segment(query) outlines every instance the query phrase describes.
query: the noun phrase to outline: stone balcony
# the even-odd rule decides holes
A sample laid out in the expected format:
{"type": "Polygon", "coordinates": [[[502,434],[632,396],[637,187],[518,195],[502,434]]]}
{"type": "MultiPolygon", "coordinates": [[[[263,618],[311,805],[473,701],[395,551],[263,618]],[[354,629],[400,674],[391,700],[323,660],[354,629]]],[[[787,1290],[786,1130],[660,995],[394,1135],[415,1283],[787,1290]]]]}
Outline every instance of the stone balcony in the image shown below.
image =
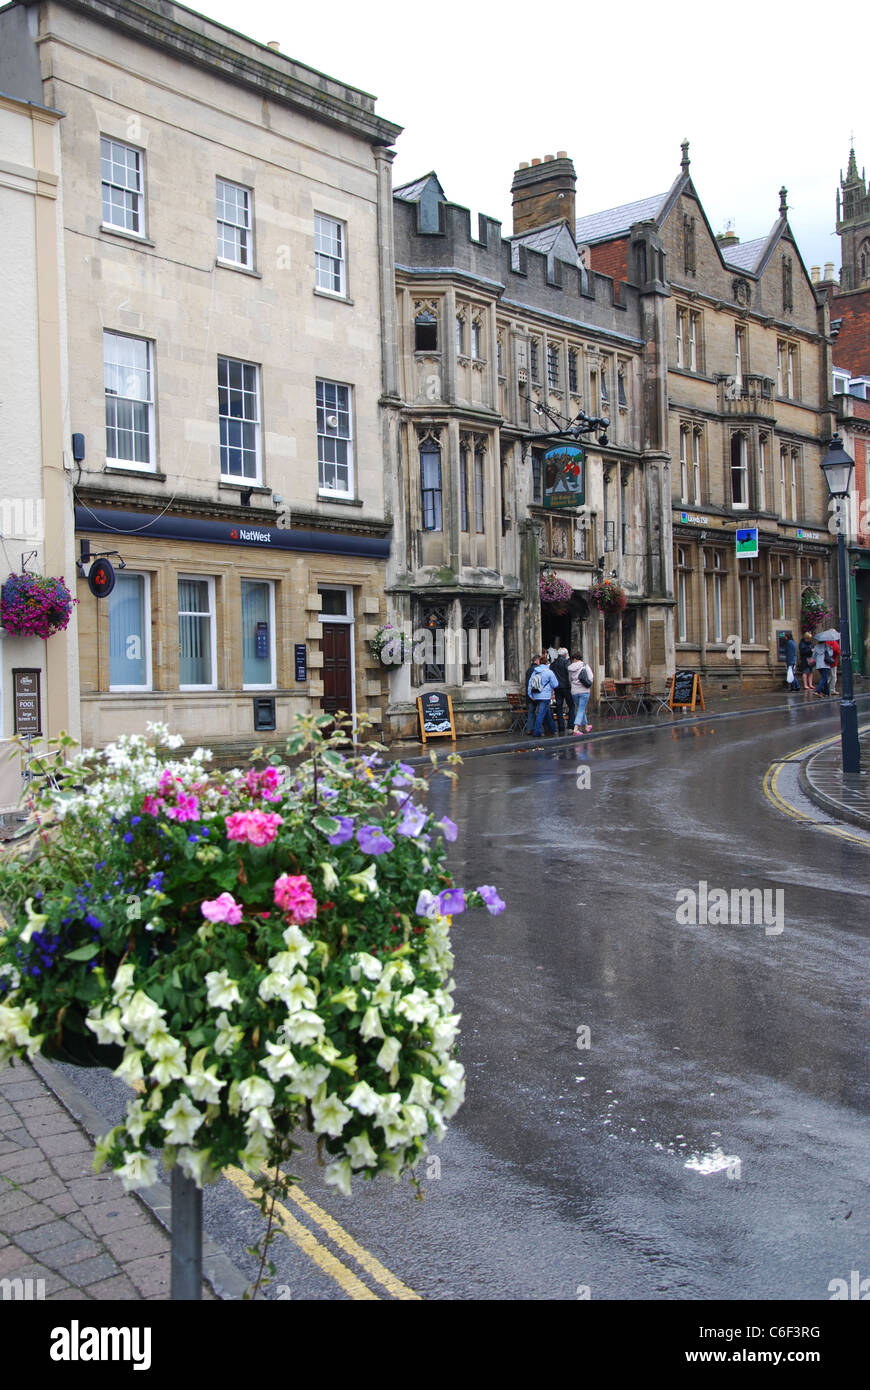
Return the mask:
{"type": "Polygon", "coordinates": [[[756,374],[744,373],[742,377],[717,375],[718,409],[720,414],[735,417],[758,417],[773,421],[775,417],[774,401],[775,383],[772,378],[756,374]]]}

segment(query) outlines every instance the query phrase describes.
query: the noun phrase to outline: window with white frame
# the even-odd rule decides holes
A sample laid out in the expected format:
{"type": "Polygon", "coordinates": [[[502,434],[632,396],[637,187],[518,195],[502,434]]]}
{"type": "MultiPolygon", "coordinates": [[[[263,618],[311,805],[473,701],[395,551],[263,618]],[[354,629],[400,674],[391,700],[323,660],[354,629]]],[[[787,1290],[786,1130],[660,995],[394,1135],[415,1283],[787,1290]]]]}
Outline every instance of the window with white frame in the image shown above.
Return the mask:
{"type": "Polygon", "coordinates": [[[474,319],[471,324],[471,357],[475,360],[482,360],[482,326],[480,320],[474,319]]]}
{"type": "Polygon", "coordinates": [[[712,553],[712,566],[713,570],[712,583],[712,621],[710,639],[717,643],[722,641],[723,627],[723,618],[724,578],[722,560],[722,553],[715,549],[712,553]]]}
{"type": "Polygon", "coordinates": [[[109,637],[109,684],[112,691],[142,691],[151,689],[150,596],[150,575],[125,571],[117,573],[114,587],[107,600],[109,637]]]}
{"type": "Polygon", "coordinates": [[[796,449],[792,449],[790,456],[790,474],[789,478],[790,488],[790,517],[794,522],[798,517],[798,477],[800,460],[799,453],[796,449]]]}
{"type": "Polygon", "coordinates": [[[353,449],[350,387],[334,382],[318,379],[316,385],[316,401],[319,483],[319,491],[344,496],[351,496],[353,492],[353,449]]]}
{"type": "Polygon", "coordinates": [[[260,480],[261,448],[259,386],[259,367],[248,362],[218,357],[218,395],[220,438],[220,469],[222,478],[229,480],[240,479],[255,482],[260,480]]]}
{"type": "Polygon", "coordinates": [[[747,508],[749,504],[748,493],[747,448],[746,435],[738,432],[733,435],[730,443],[731,465],[731,504],[733,508],[747,508]]]}
{"type": "Polygon", "coordinates": [[[106,432],[106,463],[142,470],[152,470],[154,466],[154,416],[152,348],[148,341],[106,331],[103,335],[106,432]]]}
{"type": "Polygon", "coordinates": [[[679,443],[680,473],[680,498],[683,503],[688,502],[689,498],[688,485],[688,455],[690,431],[688,426],[680,426],[679,443]]]}
{"type": "Polygon", "coordinates": [[[232,265],[248,268],[253,266],[251,219],[251,193],[249,189],[218,178],[216,182],[217,258],[232,265]]]}
{"type": "Polygon", "coordinates": [[[780,446],[780,453],[779,499],[779,516],[783,519],[787,518],[787,488],[788,456],[789,452],[786,446],[780,446]]]}
{"type": "Polygon", "coordinates": [[[102,221],[104,227],[144,236],[144,204],[142,154],[140,150],[106,137],[101,137],[102,221]]]}
{"type": "Polygon", "coordinates": [[[703,430],[699,427],[694,427],[692,435],[692,456],[693,498],[695,505],[701,505],[701,460],[702,438],[703,430]]]}
{"type": "Polygon", "coordinates": [[[781,555],[775,558],[776,569],[774,583],[774,608],[776,617],[783,620],[787,615],[788,592],[788,586],[790,579],[787,559],[781,555]]]}
{"type": "Polygon", "coordinates": [[[315,252],[316,286],[321,291],[340,296],[346,296],[347,290],[346,261],[346,233],[344,223],[320,214],[315,214],[315,252]]]}
{"type": "Polygon", "coordinates": [[[777,394],[796,400],[799,394],[799,358],[797,345],[786,340],[777,340],[777,394]]]}
{"type": "Polygon", "coordinates": [[[247,580],[241,579],[241,602],[243,681],[244,688],[254,689],[273,688],[275,684],[275,646],[274,585],[272,581],[247,580]]]}
{"type": "Polygon", "coordinates": [[[699,371],[699,335],[700,329],[699,316],[697,312],[678,307],[676,311],[677,337],[677,366],[692,371],[699,371]]]}
{"type": "Polygon", "coordinates": [[[746,348],[745,331],[742,326],[735,326],[735,364],[734,373],[737,390],[742,390],[743,376],[746,365],[746,348]]]}
{"type": "Polygon", "coordinates": [[[215,626],[215,578],[179,575],[178,579],[179,661],[179,689],[215,689],[217,684],[215,657],[216,653],[215,626]]]}
{"type": "Polygon", "coordinates": [[[698,343],[699,315],[694,312],[689,312],[689,337],[688,366],[691,371],[695,371],[699,370],[698,363],[698,343]]]}
{"type": "Polygon", "coordinates": [[[748,644],[753,644],[757,641],[756,632],[757,600],[757,577],[753,574],[746,574],[741,576],[740,583],[741,587],[743,608],[742,617],[742,641],[748,644]]]}
{"type": "Polygon", "coordinates": [[[767,501],[767,436],[762,434],[759,438],[758,447],[758,508],[762,511],[766,509],[767,501]]]}
{"type": "Polygon", "coordinates": [[[677,642],[687,642],[688,620],[688,604],[689,570],[687,552],[684,547],[677,547],[677,642]]]}

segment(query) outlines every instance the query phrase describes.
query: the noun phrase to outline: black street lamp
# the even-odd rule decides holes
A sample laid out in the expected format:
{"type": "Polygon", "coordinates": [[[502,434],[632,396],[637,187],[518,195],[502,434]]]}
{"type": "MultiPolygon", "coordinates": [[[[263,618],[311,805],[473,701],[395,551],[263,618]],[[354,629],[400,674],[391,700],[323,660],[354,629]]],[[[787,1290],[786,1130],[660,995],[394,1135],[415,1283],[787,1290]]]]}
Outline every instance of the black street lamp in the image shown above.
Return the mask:
{"type": "Polygon", "coordinates": [[[857,712],[853,691],[850,612],[846,562],[845,529],[846,508],[842,503],[848,496],[855,462],[844,449],[839,435],[835,434],[829,444],[827,453],[821,465],[831,498],[841,501],[838,511],[838,583],[842,673],[842,693],[840,709],[842,760],[843,774],[857,775],[861,772],[857,712]]]}

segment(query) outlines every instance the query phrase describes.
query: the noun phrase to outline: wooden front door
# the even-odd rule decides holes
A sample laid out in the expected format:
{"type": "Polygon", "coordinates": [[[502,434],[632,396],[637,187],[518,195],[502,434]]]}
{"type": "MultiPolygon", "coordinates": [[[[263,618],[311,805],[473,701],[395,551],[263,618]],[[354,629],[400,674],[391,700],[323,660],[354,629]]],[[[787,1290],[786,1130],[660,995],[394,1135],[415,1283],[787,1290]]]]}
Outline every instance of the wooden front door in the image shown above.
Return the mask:
{"type": "Polygon", "coordinates": [[[322,623],[321,645],[324,659],[323,672],[324,694],[320,701],[323,711],[334,713],[340,710],[348,714],[352,713],[351,633],[353,628],[348,624],[334,624],[322,623]]]}

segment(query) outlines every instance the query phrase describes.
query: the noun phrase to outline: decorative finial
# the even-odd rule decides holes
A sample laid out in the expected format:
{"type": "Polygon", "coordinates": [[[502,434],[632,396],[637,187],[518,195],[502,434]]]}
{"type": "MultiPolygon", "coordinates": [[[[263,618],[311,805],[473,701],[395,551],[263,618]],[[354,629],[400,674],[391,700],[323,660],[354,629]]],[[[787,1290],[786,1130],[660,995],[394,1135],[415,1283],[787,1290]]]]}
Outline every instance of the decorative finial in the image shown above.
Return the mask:
{"type": "Polygon", "coordinates": [[[780,216],[785,217],[788,211],[787,196],[787,188],[783,185],[779,191],[780,203],[779,208],[780,216]]]}
{"type": "Polygon", "coordinates": [[[681,144],[682,157],[681,162],[681,168],[684,175],[688,174],[690,164],[689,155],[689,139],[685,139],[681,144]]]}

